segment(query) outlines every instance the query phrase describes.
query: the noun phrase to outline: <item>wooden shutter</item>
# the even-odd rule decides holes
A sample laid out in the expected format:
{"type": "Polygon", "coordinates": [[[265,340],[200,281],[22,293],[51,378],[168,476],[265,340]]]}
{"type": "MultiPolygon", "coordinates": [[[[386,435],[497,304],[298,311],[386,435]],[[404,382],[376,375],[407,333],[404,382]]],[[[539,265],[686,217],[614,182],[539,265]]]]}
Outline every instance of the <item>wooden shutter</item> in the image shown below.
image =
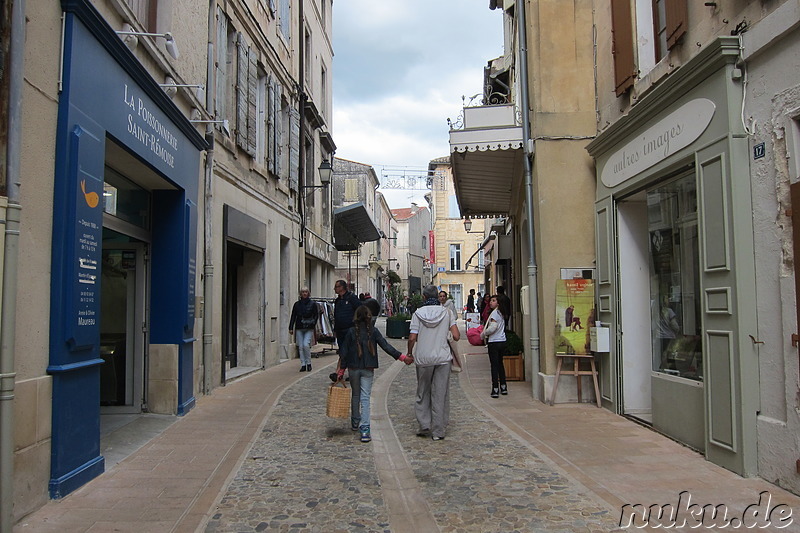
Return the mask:
{"type": "Polygon", "coordinates": [[[289,141],[290,145],[289,178],[290,178],[289,185],[292,190],[298,190],[299,174],[300,152],[299,148],[300,138],[300,114],[298,110],[294,109],[290,109],[290,137],[289,141]]]}
{"type": "Polygon", "coordinates": [[[257,53],[252,48],[248,48],[248,79],[247,96],[248,100],[247,111],[247,146],[246,150],[251,157],[255,157],[257,150],[257,140],[258,130],[257,126],[258,110],[257,99],[258,101],[258,76],[257,53]]]}
{"type": "Polygon", "coordinates": [[[611,0],[612,24],[612,49],[615,77],[615,92],[618,97],[634,84],[637,69],[634,59],[634,49],[632,15],[630,0],[611,0]]]}
{"type": "Polygon", "coordinates": [[[789,185],[790,187],[793,237],[794,269],[795,285],[796,289],[797,325],[797,334],[800,334],[800,182],[789,185]]]}
{"type": "Polygon", "coordinates": [[[276,173],[275,164],[275,124],[277,120],[277,117],[275,113],[275,83],[273,79],[270,79],[268,86],[267,108],[268,118],[267,146],[268,170],[274,174],[276,173]]]}
{"type": "Polygon", "coordinates": [[[675,45],[687,31],[687,4],[686,0],[665,0],[667,49],[671,50],[675,45]]]}
{"type": "Polygon", "coordinates": [[[237,35],[237,72],[236,95],[236,144],[243,149],[247,150],[247,123],[248,101],[248,66],[247,47],[245,46],[243,34],[240,31],[237,35]]]}
{"type": "Polygon", "coordinates": [[[219,7],[217,10],[217,33],[216,76],[215,111],[215,119],[222,120],[227,118],[226,106],[227,82],[227,38],[228,34],[227,23],[227,17],[219,7]]]}
{"type": "Polygon", "coordinates": [[[283,155],[283,139],[282,100],[282,86],[276,81],[273,86],[274,88],[274,146],[275,174],[280,179],[283,173],[282,159],[283,155]]]}

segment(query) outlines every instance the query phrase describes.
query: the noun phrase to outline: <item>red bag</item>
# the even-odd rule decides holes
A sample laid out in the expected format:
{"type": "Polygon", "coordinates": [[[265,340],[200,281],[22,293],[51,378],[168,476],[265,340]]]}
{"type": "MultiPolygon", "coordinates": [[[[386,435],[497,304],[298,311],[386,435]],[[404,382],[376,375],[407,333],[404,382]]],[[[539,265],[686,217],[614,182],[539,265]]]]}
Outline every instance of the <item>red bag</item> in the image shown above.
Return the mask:
{"type": "Polygon", "coordinates": [[[481,337],[481,333],[483,330],[483,326],[481,325],[474,328],[467,329],[467,338],[470,344],[476,346],[483,346],[484,342],[481,337]]]}

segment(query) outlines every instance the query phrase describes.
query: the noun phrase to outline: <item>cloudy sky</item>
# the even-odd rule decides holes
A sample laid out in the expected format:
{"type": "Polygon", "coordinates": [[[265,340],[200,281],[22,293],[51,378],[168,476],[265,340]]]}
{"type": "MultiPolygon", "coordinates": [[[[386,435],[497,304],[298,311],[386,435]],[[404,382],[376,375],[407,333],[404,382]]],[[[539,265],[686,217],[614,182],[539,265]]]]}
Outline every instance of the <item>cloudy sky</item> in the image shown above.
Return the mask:
{"type": "MultiPolygon", "coordinates": [[[[449,154],[447,117],[456,120],[462,107],[462,96],[470,97],[482,91],[483,68],[489,60],[502,55],[503,46],[501,10],[490,11],[487,0],[336,0],[333,7],[334,57],[333,73],[334,115],[332,134],[337,147],[336,156],[372,165],[380,178],[383,174],[395,175],[427,169],[428,161],[449,154]]],[[[409,207],[411,201],[422,202],[423,191],[383,191],[391,208],[409,207]]]]}

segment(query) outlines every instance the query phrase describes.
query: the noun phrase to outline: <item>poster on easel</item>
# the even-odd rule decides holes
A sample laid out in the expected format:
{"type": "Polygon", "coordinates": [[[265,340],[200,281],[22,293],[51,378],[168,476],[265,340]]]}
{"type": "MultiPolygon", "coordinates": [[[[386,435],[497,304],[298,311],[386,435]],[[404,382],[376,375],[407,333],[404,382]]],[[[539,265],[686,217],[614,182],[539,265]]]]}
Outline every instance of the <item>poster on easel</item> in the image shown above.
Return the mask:
{"type": "Polygon", "coordinates": [[[556,297],[555,348],[557,354],[591,354],[591,346],[590,327],[594,326],[596,315],[594,301],[594,279],[562,279],[557,281],[556,297]]]}

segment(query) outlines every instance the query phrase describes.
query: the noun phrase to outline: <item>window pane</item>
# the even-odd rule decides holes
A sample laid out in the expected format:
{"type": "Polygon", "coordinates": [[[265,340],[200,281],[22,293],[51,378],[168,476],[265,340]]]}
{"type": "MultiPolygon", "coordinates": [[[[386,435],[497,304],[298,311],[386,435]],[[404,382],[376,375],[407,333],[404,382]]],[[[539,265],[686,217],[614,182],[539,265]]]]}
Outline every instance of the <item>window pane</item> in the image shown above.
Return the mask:
{"type": "Polygon", "coordinates": [[[650,282],[653,371],[702,381],[701,311],[697,209],[697,199],[694,174],[647,192],[650,263],[650,282]]]}
{"type": "Polygon", "coordinates": [[[138,185],[123,176],[110,167],[106,167],[104,179],[103,208],[105,212],[129,223],[145,229],[150,229],[150,193],[138,185]]]}
{"type": "Polygon", "coordinates": [[[448,218],[460,218],[460,214],[456,196],[451,194],[449,197],[449,209],[448,218]]]}

